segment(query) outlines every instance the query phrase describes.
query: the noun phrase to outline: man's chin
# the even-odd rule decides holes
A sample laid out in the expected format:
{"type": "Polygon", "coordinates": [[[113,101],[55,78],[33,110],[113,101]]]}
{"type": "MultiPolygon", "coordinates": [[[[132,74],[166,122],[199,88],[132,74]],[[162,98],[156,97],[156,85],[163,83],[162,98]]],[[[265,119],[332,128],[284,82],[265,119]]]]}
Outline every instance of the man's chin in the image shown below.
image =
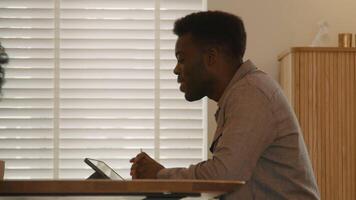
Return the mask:
{"type": "Polygon", "coordinates": [[[188,91],[184,84],[181,84],[179,90],[180,88],[180,91],[184,93],[185,99],[190,102],[199,100],[203,98],[205,96],[203,95],[197,95],[197,93],[192,92],[191,93],[189,89],[188,91]]]}
{"type": "Polygon", "coordinates": [[[193,96],[188,94],[190,93],[185,93],[185,99],[190,102],[196,101],[201,99],[204,97],[197,96],[193,96]]]}

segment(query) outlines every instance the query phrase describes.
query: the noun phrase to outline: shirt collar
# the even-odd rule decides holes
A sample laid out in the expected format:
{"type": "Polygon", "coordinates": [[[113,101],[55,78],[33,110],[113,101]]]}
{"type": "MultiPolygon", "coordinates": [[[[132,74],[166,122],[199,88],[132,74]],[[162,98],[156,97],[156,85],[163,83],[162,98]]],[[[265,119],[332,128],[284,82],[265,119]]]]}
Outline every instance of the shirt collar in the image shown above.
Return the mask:
{"type": "Polygon", "coordinates": [[[218,107],[220,108],[223,104],[230,91],[231,87],[237,82],[243,78],[244,76],[250,72],[255,71],[257,68],[252,61],[248,60],[247,60],[240,66],[226,88],[225,89],[221,97],[218,102],[218,107]]]}

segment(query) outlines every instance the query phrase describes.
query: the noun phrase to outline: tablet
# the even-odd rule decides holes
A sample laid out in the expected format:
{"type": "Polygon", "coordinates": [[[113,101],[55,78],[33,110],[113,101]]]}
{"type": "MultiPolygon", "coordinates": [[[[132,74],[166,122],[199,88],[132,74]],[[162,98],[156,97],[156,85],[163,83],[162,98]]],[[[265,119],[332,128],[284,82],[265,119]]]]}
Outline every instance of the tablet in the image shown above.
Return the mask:
{"type": "Polygon", "coordinates": [[[102,176],[107,179],[118,180],[124,180],[124,178],[123,178],[110,167],[104,162],[99,160],[89,158],[85,158],[84,162],[88,164],[92,169],[94,169],[96,173],[100,174],[102,176]]]}

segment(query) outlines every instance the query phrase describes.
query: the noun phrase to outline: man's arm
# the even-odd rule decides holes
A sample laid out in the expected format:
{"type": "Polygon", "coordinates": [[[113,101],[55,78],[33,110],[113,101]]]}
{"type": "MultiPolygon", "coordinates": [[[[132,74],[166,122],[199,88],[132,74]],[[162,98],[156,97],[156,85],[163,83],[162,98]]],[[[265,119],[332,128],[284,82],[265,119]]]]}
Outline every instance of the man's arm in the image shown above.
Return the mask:
{"type": "Polygon", "coordinates": [[[275,137],[273,114],[271,108],[271,102],[260,90],[250,85],[245,86],[230,96],[226,106],[223,110],[225,122],[222,127],[217,129],[222,131],[222,135],[217,143],[213,154],[213,158],[199,163],[188,168],[172,168],[162,169],[158,171],[157,178],[184,179],[220,179],[249,180],[252,174],[252,172],[263,152],[275,137]]]}

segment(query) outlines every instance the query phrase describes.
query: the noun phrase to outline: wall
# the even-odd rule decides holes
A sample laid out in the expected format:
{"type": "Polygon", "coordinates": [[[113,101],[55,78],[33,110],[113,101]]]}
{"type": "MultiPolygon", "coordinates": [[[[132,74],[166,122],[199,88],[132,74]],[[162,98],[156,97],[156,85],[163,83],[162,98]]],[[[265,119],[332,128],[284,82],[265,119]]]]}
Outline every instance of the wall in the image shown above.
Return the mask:
{"type": "MultiPolygon", "coordinates": [[[[289,49],[292,46],[309,46],[319,29],[318,22],[325,19],[329,25],[329,36],[324,38],[321,46],[337,46],[337,34],[341,32],[349,32],[356,34],[356,0],[294,0],[270,0],[266,1],[254,0],[208,0],[208,10],[220,10],[232,13],[238,15],[244,20],[247,33],[247,49],[245,59],[250,59],[261,69],[268,73],[277,80],[279,75],[277,56],[282,52],[289,49]]],[[[208,123],[209,140],[212,138],[216,127],[215,121],[213,116],[216,110],[216,103],[209,100],[208,107],[209,116],[208,123]]]]}
{"type": "Polygon", "coordinates": [[[324,42],[323,46],[337,46],[338,42],[338,33],[345,32],[350,32],[356,34],[356,0],[311,0],[295,0],[291,2],[293,10],[292,11],[293,15],[291,19],[292,27],[292,45],[297,46],[303,46],[308,45],[313,38],[318,29],[317,23],[322,20],[326,20],[329,25],[329,36],[324,42]]]}

